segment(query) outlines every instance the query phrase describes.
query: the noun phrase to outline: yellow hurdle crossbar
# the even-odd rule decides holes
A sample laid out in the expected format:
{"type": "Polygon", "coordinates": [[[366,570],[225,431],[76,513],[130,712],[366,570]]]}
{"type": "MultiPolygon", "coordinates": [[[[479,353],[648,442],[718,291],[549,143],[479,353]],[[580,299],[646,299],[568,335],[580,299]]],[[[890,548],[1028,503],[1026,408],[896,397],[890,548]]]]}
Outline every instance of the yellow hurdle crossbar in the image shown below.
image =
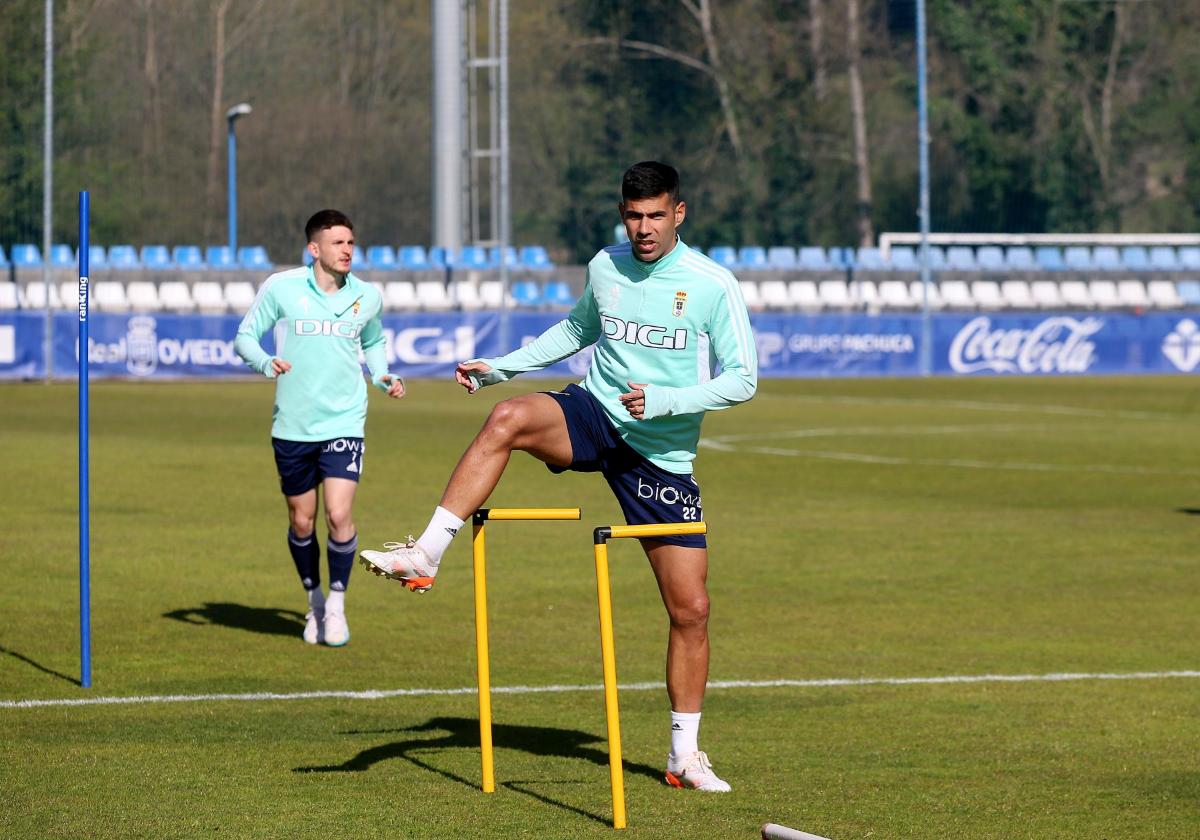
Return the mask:
{"type": "Polygon", "coordinates": [[[625,538],[650,538],[691,534],[706,534],[706,522],[688,522],[668,524],[608,526],[596,528],[594,532],[594,549],[604,683],[605,705],[610,762],[610,781],[612,792],[614,829],[623,829],[627,827],[624,791],[615,652],[607,544],[608,539],[625,538]]]}
{"type": "Polygon", "coordinates": [[[490,686],[490,673],[486,581],[486,549],[485,526],[488,521],[545,521],[579,520],[581,516],[580,508],[493,508],[477,510],[473,517],[473,552],[478,691],[482,770],[482,790],[486,793],[495,793],[494,764],[490,686]]]}

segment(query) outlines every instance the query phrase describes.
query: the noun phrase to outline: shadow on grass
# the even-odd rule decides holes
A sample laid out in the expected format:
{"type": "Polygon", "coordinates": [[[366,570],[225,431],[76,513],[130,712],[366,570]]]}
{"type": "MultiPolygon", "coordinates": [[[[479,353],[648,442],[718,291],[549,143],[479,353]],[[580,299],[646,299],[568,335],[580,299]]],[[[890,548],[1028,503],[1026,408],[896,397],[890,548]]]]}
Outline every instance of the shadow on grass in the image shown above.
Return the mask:
{"type": "MultiPolygon", "coordinates": [[[[361,735],[401,733],[438,733],[437,737],[417,737],[383,744],[365,749],[339,765],[297,767],[292,771],[298,773],[362,772],[383,761],[399,759],[473,789],[479,789],[478,781],[468,779],[434,766],[416,754],[434,754],[458,747],[478,752],[480,748],[479,721],[473,718],[437,717],[419,725],[400,729],[378,730],[353,730],[340,734],[361,735]]],[[[499,749],[512,749],[538,756],[581,759],[606,768],[610,762],[604,738],[580,730],[501,724],[493,724],[493,747],[499,749]]],[[[554,806],[605,824],[609,822],[608,818],[553,799],[530,788],[534,785],[556,785],[570,782],[547,780],[526,780],[500,783],[504,787],[554,806]]],[[[624,761],[624,771],[661,781],[661,771],[653,767],[624,761]]]]}
{"type": "Polygon", "coordinates": [[[1183,508],[1177,508],[1175,512],[1189,515],[1200,515],[1200,508],[1191,508],[1185,507],[1183,508]]]}
{"type": "Polygon", "coordinates": [[[20,653],[2,646],[0,646],[0,653],[8,655],[44,673],[78,686],[82,685],[80,680],[47,667],[20,653]]]}
{"type": "Polygon", "coordinates": [[[201,607],[175,610],[164,613],[163,617],[194,625],[215,625],[264,634],[294,636],[300,635],[304,626],[304,615],[294,610],[246,606],[241,604],[222,602],[208,602],[201,607]]]}

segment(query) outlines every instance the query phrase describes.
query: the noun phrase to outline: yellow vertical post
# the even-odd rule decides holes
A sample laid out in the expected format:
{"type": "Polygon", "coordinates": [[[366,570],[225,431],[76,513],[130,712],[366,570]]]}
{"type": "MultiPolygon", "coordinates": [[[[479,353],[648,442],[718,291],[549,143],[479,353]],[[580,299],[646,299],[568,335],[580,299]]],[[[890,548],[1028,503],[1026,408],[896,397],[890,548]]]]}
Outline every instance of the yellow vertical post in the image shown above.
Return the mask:
{"type": "Polygon", "coordinates": [[[485,520],[476,518],[473,528],[473,561],[477,658],[477,672],[482,771],[482,790],[486,793],[495,793],[490,687],[490,669],[488,635],[486,569],[485,520]]]}
{"type": "Polygon", "coordinates": [[[613,829],[626,829],[626,821],[616,668],[607,544],[597,537],[594,547],[603,668],[605,703],[610,763],[610,780],[613,804],[613,829]]]}

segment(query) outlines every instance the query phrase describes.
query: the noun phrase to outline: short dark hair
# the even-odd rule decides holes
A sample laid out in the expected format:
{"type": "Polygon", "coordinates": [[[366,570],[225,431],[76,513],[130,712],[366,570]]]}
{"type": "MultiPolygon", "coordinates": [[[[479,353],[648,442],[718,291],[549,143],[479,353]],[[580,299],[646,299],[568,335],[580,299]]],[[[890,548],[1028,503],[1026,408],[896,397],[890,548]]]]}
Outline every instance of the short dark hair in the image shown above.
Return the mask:
{"type": "Polygon", "coordinates": [[[643,161],[632,166],[624,174],[621,187],[622,201],[645,199],[667,194],[671,203],[675,204],[679,201],[680,185],[679,174],[672,166],[656,161],[643,161]]]}
{"type": "Polygon", "coordinates": [[[353,231],[353,225],[350,219],[342,212],[332,209],[323,209],[312,215],[305,225],[306,241],[312,242],[317,232],[337,226],[343,226],[353,231]]]}

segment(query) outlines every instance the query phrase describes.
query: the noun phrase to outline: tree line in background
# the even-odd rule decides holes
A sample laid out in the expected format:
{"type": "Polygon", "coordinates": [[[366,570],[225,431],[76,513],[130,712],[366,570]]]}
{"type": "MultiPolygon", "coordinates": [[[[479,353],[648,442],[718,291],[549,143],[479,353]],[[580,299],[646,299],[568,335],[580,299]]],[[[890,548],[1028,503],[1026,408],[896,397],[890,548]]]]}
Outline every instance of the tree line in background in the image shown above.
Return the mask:
{"type": "MultiPolygon", "coordinates": [[[[620,174],[627,165],[646,158],[664,159],[681,169],[690,215],[683,235],[694,244],[868,244],[883,230],[917,229],[915,7],[911,0],[582,0],[535,3],[510,0],[513,231],[517,243],[546,243],[560,261],[585,259],[612,236],[620,174]]],[[[240,242],[265,244],[277,261],[290,262],[300,253],[303,221],[314,209],[333,205],[352,215],[364,244],[427,243],[431,228],[431,37],[429,0],[56,0],[54,240],[74,242],[75,193],[86,186],[93,194],[93,242],[220,244],[225,238],[225,109],[246,100],[255,112],[238,123],[240,242]]],[[[928,9],[933,228],[958,232],[1195,231],[1200,219],[1200,1],[930,0],[928,9]]],[[[0,244],[41,241],[43,0],[7,0],[0,31],[0,244]]]]}

